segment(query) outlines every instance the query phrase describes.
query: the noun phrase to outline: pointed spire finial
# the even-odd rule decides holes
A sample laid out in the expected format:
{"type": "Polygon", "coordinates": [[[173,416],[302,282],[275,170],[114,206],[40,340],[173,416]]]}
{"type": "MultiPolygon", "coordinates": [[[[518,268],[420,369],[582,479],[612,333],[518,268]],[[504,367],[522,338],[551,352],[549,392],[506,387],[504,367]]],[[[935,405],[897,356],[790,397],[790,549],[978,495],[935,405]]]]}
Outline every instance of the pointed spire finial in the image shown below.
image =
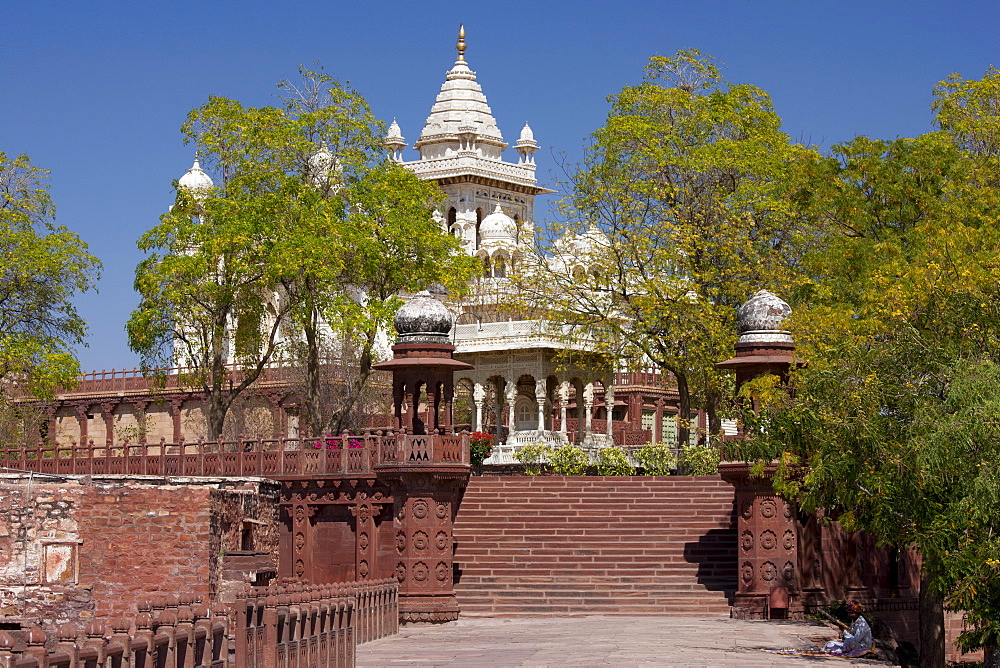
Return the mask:
{"type": "Polygon", "coordinates": [[[461,24],[460,26],[457,45],[456,46],[458,53],[458,62],[465,62],[464,53],[466,49],[464,24],[461,24]]]}

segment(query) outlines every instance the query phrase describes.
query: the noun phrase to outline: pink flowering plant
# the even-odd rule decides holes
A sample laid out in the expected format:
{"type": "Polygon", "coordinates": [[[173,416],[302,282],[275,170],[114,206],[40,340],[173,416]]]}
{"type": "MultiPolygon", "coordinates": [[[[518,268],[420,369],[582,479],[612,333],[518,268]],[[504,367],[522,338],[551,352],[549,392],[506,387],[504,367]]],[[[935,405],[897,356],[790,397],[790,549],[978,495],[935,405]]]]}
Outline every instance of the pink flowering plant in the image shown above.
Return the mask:
{"type": "Polygon", "coordinates": [[[482,431],[475,431],[470,436],[470,455],[472,466],[481,467],[485,459],[491,455],[494,441],[493,436],[486,432],[482,431]]]}
{"type": "MultiPolygon", "coordinates": [[[[313,444],[313,448],[317,449],[338,450],[341,448],[341,439],[331,434],[325,434],[323,438],[313,444]]],[[[365,446],[362,440],[355,438],[347,438],[347,449],[361,449],[365,446]]]]}

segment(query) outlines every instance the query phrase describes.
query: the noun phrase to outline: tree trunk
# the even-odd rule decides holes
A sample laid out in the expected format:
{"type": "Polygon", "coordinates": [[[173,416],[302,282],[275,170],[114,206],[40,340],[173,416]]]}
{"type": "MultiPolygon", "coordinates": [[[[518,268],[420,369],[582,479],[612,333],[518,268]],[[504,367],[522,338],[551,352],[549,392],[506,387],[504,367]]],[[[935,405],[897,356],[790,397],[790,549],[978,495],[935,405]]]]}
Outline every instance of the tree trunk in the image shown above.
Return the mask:
{"type": "Polygon", "coordinates": [[[938,668],[945,665],[945,643],[943,601],[942,596],[931,589],[926,578],[921,578],[919,599],[920,665],[926,668],[938,668]]]}
{"type": "Polygon", "coordinates": [[[690,429],[691,401],[690,391],[686,374],[674,372],[678,390],[679,402],[678,431],[678,445],[681,449],[689,444],[690,429]]]}
{"type": "Polygon", "coordinates": [[[983,668],[1000,668],[1000,646],[996,645],[988,645],[983,648],[984,657],[983,668]]]}
{"type": "Polygon", "coordinates": [[[225,399],[224,377],[221,381],[213,382],[207,390],[206,397],[206,415],[207,441],[218,442],[222,440],[225,421],[230,402],[225,399]]]}
{"type": "Polygon", "coordinates": [[[705,409],[707,414],[708,430],[708,434],[709,438],[706,438],[706,443],[710,442],[710,437],[721,435],[722,431],[721,418],[718,411],[719,405],[721,402],[721,393],[709,387],[706,391],[706,400],[705,409]]]}
{"type": "Polygon", "coordinates": [[[321,379],[319,341],[317,330],[318,315],[313,311],[304,329],[307,347],[306,354],[306,382],[304,402],[306,423],[312,437],[320,437],[323,430],[323,423],[321,405],[321,379]]]}
{"type": "Polygon", "coordinates": [[[376,339],[377,333],[369,330],[366,334],[365,344],[358,358],[358,375],[351,381],[345,383],[348,389],[340,408],[331,415],[330,423],[333,425],[334,433],[342,433],[348,425],[348,421],[351,412],[361,395],[372,372],[372,352],[376,339]]]}

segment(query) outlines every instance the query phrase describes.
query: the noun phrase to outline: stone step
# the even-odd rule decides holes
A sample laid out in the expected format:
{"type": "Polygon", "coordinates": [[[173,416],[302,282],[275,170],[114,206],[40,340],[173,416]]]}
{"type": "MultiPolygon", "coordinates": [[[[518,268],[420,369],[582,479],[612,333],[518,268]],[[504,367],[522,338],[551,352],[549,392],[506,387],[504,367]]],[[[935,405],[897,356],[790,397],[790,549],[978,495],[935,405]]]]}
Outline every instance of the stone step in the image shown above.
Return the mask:
{"type": "Polygon", "coordinates": [[[737,577],[735,521],[732,487],[717,477],[694,478],[612,477],[473,477],[458,508],[454,530],[457,577],[455,588],[462,614],[508,616],[531,615],[601,614],[725,616],[729,609],[728,595],[734,591],[737,577]]]}

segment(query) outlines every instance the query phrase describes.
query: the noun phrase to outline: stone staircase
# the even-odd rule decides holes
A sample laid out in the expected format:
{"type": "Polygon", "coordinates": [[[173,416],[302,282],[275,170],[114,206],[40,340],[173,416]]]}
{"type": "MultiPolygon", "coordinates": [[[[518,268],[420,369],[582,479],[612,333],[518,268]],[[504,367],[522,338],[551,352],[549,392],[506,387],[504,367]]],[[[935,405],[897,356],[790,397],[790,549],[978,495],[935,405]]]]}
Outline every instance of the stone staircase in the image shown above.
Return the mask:
{"type": "Polygon", "coordinates": [[[719,616],[727,615],[737,576],[733,488],[718,477],[481,477],[472,477],[460,505],[454,531],[455,543],[456,590],[462,616],[525,616],[587,614],[719,616]]]}

